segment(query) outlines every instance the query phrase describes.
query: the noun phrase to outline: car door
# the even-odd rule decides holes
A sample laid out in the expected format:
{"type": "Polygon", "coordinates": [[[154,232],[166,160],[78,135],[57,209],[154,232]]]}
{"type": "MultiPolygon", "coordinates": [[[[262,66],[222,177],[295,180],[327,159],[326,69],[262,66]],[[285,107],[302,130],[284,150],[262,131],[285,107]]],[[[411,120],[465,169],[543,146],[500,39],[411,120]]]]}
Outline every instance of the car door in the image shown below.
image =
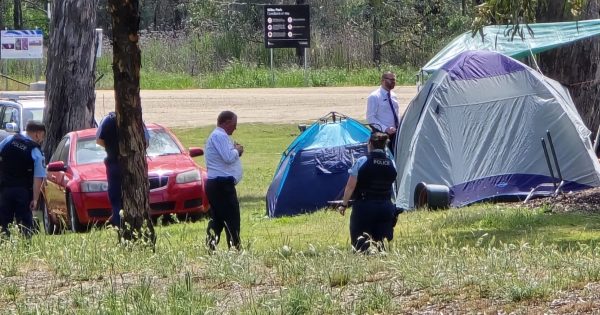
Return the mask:
{"type": "MultiPolygon", "coordinates": [[[[67,211],[66,206],[66,186],[71,176],[67,171],[60,171],[56,172],[48,172],[47,175],[46,196],[47,206],[50,213],[61,216],[62,218],[66,218],[67,211]]],[[[51,157],[50,162],[63,161],[64,165],[68,168],[70,148],[71,142],[69,135],[63,137],[51,157]]]]}
{"type": "Polygon", "coordinates": [[[0,125],[0,129],[6,133],[7,131],[7,124],[10,123],[16,123],[18,127],[19,125],[19,119],[20,115],[19,110],[20,109],[15,106],[8,105],[6,104],[2,104],[1,118],[0,125]]]}

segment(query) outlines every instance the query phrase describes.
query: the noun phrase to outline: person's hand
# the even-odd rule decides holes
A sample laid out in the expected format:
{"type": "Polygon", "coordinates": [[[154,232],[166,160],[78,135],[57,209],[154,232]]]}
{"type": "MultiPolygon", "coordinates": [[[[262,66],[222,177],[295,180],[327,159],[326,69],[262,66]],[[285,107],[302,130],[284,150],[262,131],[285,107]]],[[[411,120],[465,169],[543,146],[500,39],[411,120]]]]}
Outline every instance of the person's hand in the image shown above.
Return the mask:
{"type": "Polygon", "coordinates": [[[241,157],[244,151],[244,147],[238,143],[237,142],[234,144],[234,148],[238,151],[239,156],[241,157]]]}
{"type": "Polygon", "coordinates": [[[31,201],[29,206],[31,211],[35,211],[37,208],[37,200],[33,200],[31,201]]]}
{"type": "Polygon", "coordinates": [[[389,135],[391,135],[395,134],[397,130],[396,129],[395,127],[388,127],[385,132],[389,135]]]}
{"type": "Polygon", "coordinates": [[[341,205],[339,206],[338,207],[338,211],[341,215],[345,215],[345,212],[347,208],[347,206],[341,205]]]}

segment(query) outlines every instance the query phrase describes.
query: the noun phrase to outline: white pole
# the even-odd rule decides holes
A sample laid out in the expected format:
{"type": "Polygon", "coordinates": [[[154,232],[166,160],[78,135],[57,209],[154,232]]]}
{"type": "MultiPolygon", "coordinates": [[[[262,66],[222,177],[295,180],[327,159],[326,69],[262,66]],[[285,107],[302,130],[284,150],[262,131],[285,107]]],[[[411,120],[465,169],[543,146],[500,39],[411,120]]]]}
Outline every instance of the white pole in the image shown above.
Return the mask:
{"type": "Polygon", "coordinates": [[[308,81],[307,64],[307,51],[306,47],[304,47],[304,51],[303,55],[304,59],[304,85],[307,86],[308,86],[308,81]]]}
{"type": "Polygon", "coordinates": [[[274,64],[273,66],[273,48],[270,48],[270,58],[271,76],[271,86],[274,87],[275,85],[274,64]]]}

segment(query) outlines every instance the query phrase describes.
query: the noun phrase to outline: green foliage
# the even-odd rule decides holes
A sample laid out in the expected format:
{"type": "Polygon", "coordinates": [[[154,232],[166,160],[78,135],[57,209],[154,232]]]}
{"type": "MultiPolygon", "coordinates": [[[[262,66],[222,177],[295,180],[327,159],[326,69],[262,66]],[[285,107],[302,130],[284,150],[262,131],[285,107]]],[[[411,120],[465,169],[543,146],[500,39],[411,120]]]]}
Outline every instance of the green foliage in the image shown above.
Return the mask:
{"type": "Polygon", "coordinates": [[[533,32],[528,26],[529,23],[534,23],[540,19],[544,21],[563,20],[578,20],[582,15],[586,4],[586,0],[567,0],[561,1],[539,0],[520,0],[516,1],[494,0],[487,0],[475,8],[473,22],[471,28],[474,36],[478,33],[482,36],[482,28],[487,25],[504,24],[510,26],[508,33],[511,37],[523,37],[524,32],[533,32]],[[547,14],[550,5],[556,6],[560,5],[561,10],[552,9],[553,13],[550,15],[547,14]]]}

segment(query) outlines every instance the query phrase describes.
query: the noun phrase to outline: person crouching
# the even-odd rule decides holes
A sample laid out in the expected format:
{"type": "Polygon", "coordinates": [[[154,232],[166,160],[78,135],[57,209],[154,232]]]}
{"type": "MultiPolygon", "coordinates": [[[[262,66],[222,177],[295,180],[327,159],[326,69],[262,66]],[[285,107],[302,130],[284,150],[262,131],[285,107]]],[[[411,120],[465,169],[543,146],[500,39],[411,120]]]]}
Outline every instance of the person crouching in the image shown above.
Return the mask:
{"type": "Polygon", "coordinates": [[[392,185],[396,178],[397,173],[393,162],[386,154],[385,150],[388,140],[388,134],[376,131],[371,134],[368,144],[368,155],[359,158],[349,171],[349,177],[344,192],[342,203],[337,209],[343,216],[348,205],[350,198],[354,199],[350,221],[350,235],[353,248],[359,252],[367,251],[372,243],[376,243],[379,249],[383,249],[383,239],[392,240],[395,221],[396,208],[391,199],[393,190],[392,185]]]}

